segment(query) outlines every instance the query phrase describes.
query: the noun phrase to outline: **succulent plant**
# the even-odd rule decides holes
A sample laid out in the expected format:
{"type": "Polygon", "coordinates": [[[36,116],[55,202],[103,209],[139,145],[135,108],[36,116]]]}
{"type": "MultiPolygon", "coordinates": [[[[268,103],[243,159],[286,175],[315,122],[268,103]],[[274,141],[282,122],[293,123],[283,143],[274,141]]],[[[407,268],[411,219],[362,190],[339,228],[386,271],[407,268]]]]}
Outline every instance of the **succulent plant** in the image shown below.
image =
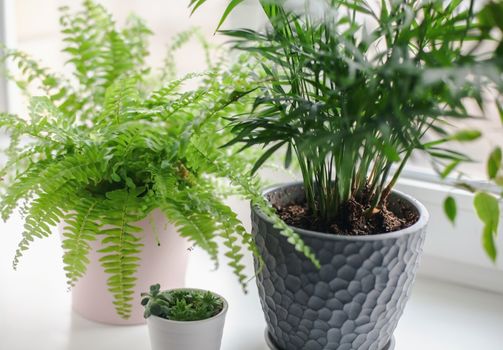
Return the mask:
{"type": "Polygon", "coordinates": [[[215,316],[221,312],[224,304],[222,298],[209,291],[190,289],[180,289],[161,291],[159,283],[151,286],[149,293],[142,293],[142,304],[145,308],[144,317],[147,318],[153,315],[159,317],[170,320],[179,321],[195,321],[207,319],[215,316]]]}

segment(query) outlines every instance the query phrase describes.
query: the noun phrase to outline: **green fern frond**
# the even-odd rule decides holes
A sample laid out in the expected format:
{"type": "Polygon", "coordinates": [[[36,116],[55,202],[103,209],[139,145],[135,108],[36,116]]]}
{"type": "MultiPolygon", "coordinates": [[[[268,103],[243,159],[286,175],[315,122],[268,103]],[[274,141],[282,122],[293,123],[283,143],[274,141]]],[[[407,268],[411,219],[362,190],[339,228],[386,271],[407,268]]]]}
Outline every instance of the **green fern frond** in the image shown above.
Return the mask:
{"type": "MultiPolygon", "coordinates": [[[[4,177],[11,174],[12,170],[15,166],[18,170],[27,168],[22,165],[31,161],[33,156],[37,155],[40,151],[40,147],[35,147],[35,149],[31,148],[21,151],[9,154],[9,151],[7,150],[8,157],[8,161],[0,169],[0,179],[4,179],[4,177]]],[[[11,179],[9,182],[13,180],[11,179]]]]}
{"type": "Polygon", "coordinates": [[[177,70],[176,66],[175,53],[187,43],[195,36],[199,33],[199,28],[190,28],[189,30],[183,31],[177,34],[171,39],[171,43],[166,52],[164,59],[163,66],[161,70],[160,78],[161,82],[170,81],[176,79],[176,74],[177,70]]]}
{"type": "Polygon", "coordinates": [[[97,88],[98,77],[103,77],[105,68],[102,63],[107,67],[109,63],[105,60],[103,51],[110,32],[114,27],[111,17],[101,5],[96,4],[92,1],[84,1],[84,10],[75,14],[70,13],[68,7],[62,7],[60,23],[66,46],[63,51],[70,55],[68,62],[74,66],[74,74],[82,86],[89,88],[93,87],[97,88]],[[95,69],[95,74],[88,73],[95,69]]]}
{"type": "Polygon", "coordinates": [[[166,107],[166,100],[171,100],[175,99],[184,83],[195,78],[204,77],[208,73],[190,73],[178,79],[169,81],[170,82],[165,83],[159,88],[152,92],[145,102],[146,106],[151,107],[166,107]]]}
{"type": "Polygon", "coordinates": [[[123,160],[128,159],[131,166],[134,164],[135,153],[146,151],[162,153],[164,150],[168,153],[173,153],[168,151],[171,147],[174,141],[166,137],[165,129],[168,125],[163,122],[152,122],[142,120],[138,121],[131,121],[120,126],[111,134],[113,137],[109,144],[114,148],[114,158],[123,160]]]}
{"type": "Polygon", "coordinates": [[[50,164],[50,160],[42,160],[35,163],[31,163],[22,173],[18,174],[2,196],[0,203],[0,209],[2,216],[2,218],[5,222],[12,214],[12,213],[22,199],[31,197],[32,192],[38,189],[39,185],[39,174],[50,164]]]}
{"type": "Polygon", "coordinates": [[[25,131],[31,137],[65,145],[65,146],[74,143],[84,144],[86,140],[78,128],[75,128],[75,118],[66,118],[64,113],[59,109],[49,97],[45,96],[32,96],[29,101],[29,113],[30,119],[29,123],[31,130],[27,127],[24,127],[25,131]]]}
{"type": "Polygon", "coordinates": [[[133,68],[135,63],[129,47],[121,35],[117,31],[113,30],[108,35],[109,44],[106,50],[104,50],[104,58],[109,64],[105,66],[106,70],[103,79],[102,87],[108,88],[111,84],[115,83],[117,78],[121,77],[124,73],[129,71],[133,68]]]}
{"type": "Polygon", "coordinates": [[[277,215],[276,211],[272,206],[270,202],[264,198],[260,189],[261,188],[253,178],[248,179],[246,176],[241,176],[238,174],[228,173],[232,170],[227,167],[227,173],[233,183],[234,183],[240,188],[242,197],[246,198],[272,221],[275,228],[279,230],[280,234],[287,238],[287,241],[295,247],[295,249],[304,255],[318,268],[320,268],[320,262],[310,247],[306,245],[302,238],[277,215]]]}
{"type": "Polygon", "coordinates": [[[13,268],[16,270],[24,251],[28,249],[30,244],[36,238],[40,239],[49,236],[52,232],[51,228],[56,226],[64,218],[64,211],[72,207],[72,202],[75,183],[72,181],[64,182],[54,188],[54,191],[46,192],[36,191],[36,198],[28,204],[27,213],[25,220],[22,238],[18,245],[13,262],[13,268]]]}
{"type": "Polygon", "coordinates": [[[104,254],[100,261],[106,273],[110,276],[107,281],[108,287],[114,298],[114,304],[118,315],[124,318],[128,318],[131,312],[134,288],[137,279],[136,274],[140,259],[138,255],[141,251],[143,245],[138,236],[142,229],[131,224],[141,218],[132,213],[133,208],[137,208],[138,193],[132,192],[128,189],[107,192],[107,199],[104,204],[108,209],[106,212],[107,217],[105,223],[111,227],[100,230],[100,234],[105,237],[100,241],[104,247],[97,252],[104,254]]]}
{"type": "Polygon", "coordinates": [[[140,96],[137,88],[138,78],[136,77],[122,77],[115,80],[106,90],[104,102],[104,108],[99,118],[95,121],[98,126],[108,126],[111,124],[119,124],[128,120],[133,113],[132,108],[137,106],[140,96]]]}
{"type": "MultiPolygon", "coordinates": [[[[48,237],[51,233],[51,228],[56,226],[64,217],[64,213],[69,210],[74,210],[73,206],[76,198],[77,197],[73,196],[75,189],[92,183],[96,183],[101,179],[100,159],[100,153],[96,150],[90,149],[83,154],[76,154],[68,157],[60,161],[48,163],[46,167],[36,176],[32,175],[32,179],[36,179],[36,185],[29,190],[34,193],[35,199],[26,205],[27,215],[25,219],[24,231],[13,261],[13,267],[16,269],[23,252],[28,249],[30,243],[36,238],[48,237]]],[[[16,206],[16,203],[12,203],[12,207],[16,206]]]]}
{"type": "Polygon", "coordinates": [[[39,175],[38,181],[41,187],[45,192],[50,193],[55,191],[64,184],[71,181],[80,186],[86,186],[91,184],[95,184],[101,181],[106,165],[104,154],[98,147],[87,147],[80,150],[80,152],[72,154],[57,162],[53,162],[42,171],[39,175]]]}
{"type": "Polygon", "coordinates": [[[244,248],[245,247],[256,253],[258,252],[253,241],[248,239],[250,236],[235,213],[215,196],[211,196],[209,199],[208,205],[211,209],[210,211],[217,220],[219,233],[223,240],[223,244],[227,249],[225,255],[229,260],[228,264],[231,268],[238,279],[244,292],[247,293],[247,276],[244,272],[245,266],[242,261],[244,254],[244,248]],[[241,243],[245,245],[243,246],[238,243],[238,237],[241,237],[241,243]]]}
{"type": "Polygon", "coordinates": [[[96,198],[91,197],[87,198],[83,197],[76,204],[75,202],[71,212],[65,216],[64,221],[65,225],[63,228],[63,240],[62,247],[64,252],[63,259],[67,280],[69,287],[73,287],[76,283],[86,272],[89,261],[87,256],[91,248],[90,243],[96,240],[96,236],[101,230],[101,225],[100,216],[103,209],[99,207],[102,201],[96,198]]]}
{"type": "Polygon", "coordinates": [[[171,101],[167,101],[168,103],[165,102],[165,109],[160,117],[165,120],[169,120],[171,118],[176,114],[180,113],[184,113],[192,119],[193,115],[192,110],[186,110],[187,107],[191,107],[196,104],[200,103],[205,96],[207,95],[207,91],[201,89],[193,91],[187,92],[181,94],[171,101]]]}
{"type": "MultiPolygon", "coordinates": [[[[63,16],[61,20],[62,30],[67,47],[63,50],[70,55],[69,63],[74,66],[75,75],[83,87],[90,92],[92,99],[96,105],[103,102],[107,88],[113,84],[117,78],[130,71],[143,61],[137,56],[149,53],[143,49],[138,50],[138,37],[134,39],[131,35],[145,33],[145,29],[140,28],[137,23],[122,32],[116,31],[114,21],[103,6],[89,0],[84,2],[84,10],[75,14],[70,14],[67,7],[62,9],[63,16]],[[134,44],[134,53],[129,49],[128,43],[134,44]]],[[[140,67],[138,72],[142,72],[140,67]]]]}
{"type": "Polygon", "coordinates": [[[208,212],[206,207],[202,206],[197,193],[192,194],[190,187],[180,190],[177,181],[171,176],[167,176],[157,173],[154,175],[155,187],[159,194],[159,198],[162,203],[160,207],[163,212],[166,216],[177,228],[181,236],[186,238],[206,251],[214,262],[218,267],[218,247],[213,233],[217,231],[215,221],[208,212]]]}
{"type": "Polygon", "coordinates": [[[296,250],[305,255],[316,267],[320,267],[320,263],[316,256],[310,247],[306,245],[302,238],[285,223],[277,214],[275,210],[262,194],[261,187],[254,176],[243,176],[244,173],[237,172],[229,163],[225,161],[227,157],[223,155],[213,158],[206,156],[204,150],[197,149],[202,156],[214,169],[220,176],[228,178],[236,187],[239,191],[241,196],[247,199],[267,216],[273,223],[274,227],[278,229],[281,235],[285,236],[288,242],[294,246],[296,250]]]}
{"type": "Polygon", "coordinates": [[[215,264],[215,267],[218,267],[218,244],[214,241],[215,237],[213,233],[217,231],[214,220],[208,213],[202,213],[193,211],[189,208],[187,208],[185,203],[177,202],[171,199],[166,199],[161,208],[161,209],[172,223],[176,226],[181,236],[187,239],[206,251],[215,264]]]}
{"type": "Polygon", "coordinates": [[[145,63],[145,58],[149,55],[148,46],[148,39],[153,33],[146,24],[144,20],[134,15],[130,15],[127,20],[125,27],[121,32],[122,35],[130,53],[132,62],[134,66],[143,66],[145,63]]]}
{"type": "Polygon", "coordinates": [[[16,82],[17,85],[25,94],[30,95],[29,88],[32,84],[36,84],[36,88],[42,90],[45,94],[50,96],[58,94],[62,95],[69,90],[71,85],[69,83],[66,79],[53,73],[47,68],[40,65],[41,64],[25,53],[20,51],[3,48],[0,57],[0,62],[4,64],[10,62],[17,67],[20,74],[20,76],[16,76],[12,73],[8,71],[2,73],[6,75],[11,79],[16,82]]]}

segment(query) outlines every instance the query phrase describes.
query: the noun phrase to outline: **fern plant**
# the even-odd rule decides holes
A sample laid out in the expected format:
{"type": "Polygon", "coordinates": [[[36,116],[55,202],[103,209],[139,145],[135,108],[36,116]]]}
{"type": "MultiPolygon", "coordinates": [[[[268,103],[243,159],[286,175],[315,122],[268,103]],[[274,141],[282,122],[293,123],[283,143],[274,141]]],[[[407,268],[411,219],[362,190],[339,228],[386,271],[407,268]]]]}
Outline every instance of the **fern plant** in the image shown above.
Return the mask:
{"type": "MultiPolygon", "coordinates": [[[[63,51],[69,55],[68,63],[73,69],[73,76],[67,77],[54,73],[23,53],[13,50],[5,50],[1,59],[15,63],[19,70],[7,73],[27,96],[29,103],[29,116],[23,117],[4,113],[0,115],[0,127],[10,134],[10,145],[6,151],[8,158],[0,172],[4,187],[1,195],[0,210],[3,219],[8,220],[18,207],[24,219],[23,235],[13,262],[15,268],[32,241],[51,235],[53,226],[65,221],[63,232],[64,264],[69,286],[73,286],[85,274],[91,242],[99,240],[102,246],[100,262],[108,276],[108,286],[118,313],[123,318],[129,317],[142,245],[139,238],[140,229],[134,223],[147,217],[152,210],[159,208],[178,229],[179,233],[207,252],[217,265],[219,251],[218,240],[222,241],[230,266],[244,288],[247,280],[241,260],[246,248],[256,253],[252,240],[234,213],[223,201],[225,192],[217,184],[229,174],[245,173],[249,156],[219,149],[230,137],[224,117],[243,112],[247,101],[246,92],[253,90],[253,73],[245,59],[231,65],[221,57],[204,72],[174,79],[173,51],[169,51],[165,66],[155,75],[146,64],[148,37],[151,33],[142,20],[132,16],[123,29],[118,29],[111,16],[103,6],[87,0],[79,13],[62,8],[61,26],[66,46],[63,51]],[[190,90],[184,86],[189,79],[198,87],[190,90]]],[[[171,48],[174,50],[195,33],[187,32],[177,38],[171,48]]],[[[249,177],[240,180],[254,182],[249,177]]]]}

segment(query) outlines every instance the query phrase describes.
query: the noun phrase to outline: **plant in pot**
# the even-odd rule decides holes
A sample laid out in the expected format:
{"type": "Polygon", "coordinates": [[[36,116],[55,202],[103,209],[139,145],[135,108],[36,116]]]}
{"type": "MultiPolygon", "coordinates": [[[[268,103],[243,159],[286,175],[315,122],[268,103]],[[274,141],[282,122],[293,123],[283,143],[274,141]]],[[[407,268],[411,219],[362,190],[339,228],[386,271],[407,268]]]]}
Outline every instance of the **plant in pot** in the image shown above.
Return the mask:
{"type": "Polygon", "coordinates": [[[196,289],[176,289],[161,291],[160,284],[151,285],[149,293],[142,293],[142,304],[145,308],[144,316],[147,320],[149,330],[152,349],[157,350],[167,349],[174,350],[197,350],[201,349],[214,350],[220,350],[221,341],[228,305],[224,298],[212,292],[196,289]]]}
{"type": "MultiPolygon", "coordinates": [[[[248,29],[222,31],[233,40],[235,48],[257,55],[267,76],[250,113],[232,118],[235,137],[228,145],[263,146],[266,152],[255,164],[254,171],[272,154],[285,150],[285,165],[297,162],[303,182],[283,185],[267,190],[264,195],[276,211],[264,210],[264,205],[252,207],[253,234],[264,264],[257,269],[257,284],[267,324],[269,344],[277,349],[300,350],[343,349],[380,350],[393,348],[393,334],[411,290],[425,237],[428,215],[427,209],[413,198],[392,189],[415,149],[440,159],[457,162],[469,159],[462,154],[444,147],[447,141],[470,141],[480,136],[479,131],[456,129],[457,122],[471,117],[464,104],[470,100],[483,105],[483,91],[502,75],[492,53],[495,47],[493,34],[480,16],[480,9],[474,2],[450,1],[383,1],[379,2],[328,0],[305,2],[305,7],[286,1],[259,0],[270,25],[263,33],[248,29]],[[275,214],[279,215],[289,227],[279,224],[275,214]],[[428,132],[431,140],[423,138],[428,132]]],[[[228,15],[242,0],[230,1],[220,26],[228,15]]],[[[190,2],[194,10],[201,7],[205,0],[190,2]]]]}
{"type": "MultiPolygon", "coordinates": [[[[205,250],[217,265],[219,250],[216,240],[221,240],[231,267],[243,285],[246,279],[241,261],[243,246],[253,246],[252,241],[235,215],[223,201],[228,189],[222,187],[222,174],[217,174],[210,161],[223,157],[219,162],[238,171],[250,164],[242,154],[226,154],[217,148],[231,137],[221,117],[241,112],[245,100],[237,101],[236,87],[249,90],[249,73],[246,62],[241,61],[230,67],[222,58],[202,74],[193,74],[172,81],[173,64],[171,51],[158,79],[146,65],[148,30],[140,19],[131,17],[124,29],[117,29],[110,15],[102,6],[91,1],[84,1],[82,11],[73,14],[64,9],[61,21],[68,63],[73,69],[73,76],[68,78],[52,73],[24,54],[13,50],[5,50],[1,59],[14,63],[20,70],[7,72],[28,97],[30,115],[23,117],[4,113],[0,115],[0,127],[10,135],[7,161],[0,171],[4,189],[1,194],[0,209],[4,221],[19,207],[24,222],[23,235],[14,259],[14,268],[32,241],[53,234],[52,228],[61,222],[64,269],[73,294],[73,308],[86,317],[101,322],[121,324],[143,323],[139,293],[158,280],[170,288],[183,286],[187,254],[187,241],[205,250]],[[189,79],[196,88],[191,90],[183,86],[189,79]]],[[[175,48],[190,35],[186,32],[176,40],[175,48]]]]}

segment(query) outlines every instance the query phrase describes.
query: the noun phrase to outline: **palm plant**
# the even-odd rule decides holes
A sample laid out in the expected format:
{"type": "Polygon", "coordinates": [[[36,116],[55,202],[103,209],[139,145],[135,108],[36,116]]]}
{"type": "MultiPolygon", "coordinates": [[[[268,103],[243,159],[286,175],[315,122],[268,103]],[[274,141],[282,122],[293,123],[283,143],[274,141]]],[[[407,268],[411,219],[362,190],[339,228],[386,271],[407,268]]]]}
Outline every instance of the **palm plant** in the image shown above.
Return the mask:
{"type": "MultiPolygon", "coordinates": [[[[256,54],[267,77],[250,114],[233,119],[233,130],[236,136],[228,145],[240,143],[247,147],[262,145],[265,149],[263,156],[257,161],[253,170],[257,170],[269,156],[286,148],[285,167],[295,158],[298,162],[302,175],[308,210],[319,230],[340,233],[361,233],[358,222],[347,222],[348,212],[355,211],[369,222],[387,212],[387,200],[413,150],[422,150],[452,171],[458,163],[471,160],[461,153],[446,148],[443,144],[449,141],[470,141],[481,136],[477,130],[451,130],[459,120],[472,117],[465,107],[468,100],[473,100],[483,108],[483,90],[500,79],[501,67],[493,55],[496,39],[482,12],[473,0],[467,5],[461,1],[381,1],[375,4],[362,0],[335,0],[307,1],[304,10],[292,9],[290,2],[259,0],[270,23],[265,33],[247,29],[221,31],[232,39],[235,48],[256,54]],[[438,136],[432,141],[425,141],[424,135],[428,132],[438,136]],[[316,4],[321,11],[312,11],[316,4]]],[[[242,0],[229,1],[220,26],[228,15],[242,0]]],[[[193,0],[190,4],[195,11],[205,0],[193,0]]]]}
{"type": "MultiPolygon", "coordinates": [[[[460,174],[461,179],[457,185],[462,188],[471,192],[475,193],[473,203],[477,214],[483,225],[482,240],[482,244],[489,258],[494,262],[497,257],[497,250],[495,241],[498,233],[500,217],[500,203],[503,198],[503,174],[502,151],[500,146],[495,146],[487,157],[486,168],[487,179],[494,184],[492,191],[469,184],[463,181],[463,174],[460,174]]],[[[501,21],[503,14],[503,1],[491,1],[484,6],[480,12],[479,17],[485,28],[495,33],[500,42],[496,42],[496,49],[490,58],[492,62],[499,67],[499,72],[495,72],[496,76],[500,76],[499,83],[496,87],[496,106],[503,124],[503,106],[501,98],[503,89],[502,79],[501,78],[503,70],[503,24],[501,21]]],[[[444,202],[444,210],[448,218],[454,223],[457,215],[457,207],[455,199],[449,195],[444,202]]],[[[446,177],[453,168],[449,167],[440,173],[441,177],[446,177]]]]}
{"type": "MultiPolygon", "coordinates": [[[[132,17],[123,30],[117,29],[111,16],[102,6],[90,1],[84,1],[84,9],[74,14],[63,8],[61,22],[68,62],[73,68],[73,77],[66,78],[51,72],[21,52],[5,49],[2,59],[16,64],[20,72],[8,72],[29,99],[29,116],[25,118],[4,113],[0,115],[0,127],[10,134],[7,162],[0,172],[5,187],[1,194],[0,209],[4,221],[19,207],[24,220],[23,236],[14,259],[14,268],[33,240],[51,235],[53,226],[64,220],[63,243],[65,272],[71,288],[86,272],[91,241],[100,240],[102,245],[100,262],[109,276],[108,283],[118,314],[124,318],[130,316],[132,295],[142,247],[139,236],[140,229],[134,223],[148,216],[152,210],[159,208],[178,229],[179,233],[207,252],[215,263],[219,262],[217,240],[222,240],[232,269],[244,288],[246,280],[241,262],[243,246],[255,251],[250,236],[232,211],[223,201],[225,192],[218,183],[228,175],[221,170],[224,166],[236,172],[243,171],[249,165],[246,155],[220,151],[219,145],[231,139],[222,117],[243,112],[245,102],[236,90],[250,90],[251,75],[244,60],[230,66],[222,58],[201,74],[191,74],[180,79],[173,79],[173,52],[169,52],[167,61],[160,74],[152,76],[145,63],[149,30],[139,18],[132,17]],[[189,79],[199,86],[191,91],[183,85],[189,79]],[[35,88],[43,94],[39,97],[31,91],[35,88]]],[[[191,33],[182,33],[171,47],[176,48],[190,37],[191,33]]]]}

